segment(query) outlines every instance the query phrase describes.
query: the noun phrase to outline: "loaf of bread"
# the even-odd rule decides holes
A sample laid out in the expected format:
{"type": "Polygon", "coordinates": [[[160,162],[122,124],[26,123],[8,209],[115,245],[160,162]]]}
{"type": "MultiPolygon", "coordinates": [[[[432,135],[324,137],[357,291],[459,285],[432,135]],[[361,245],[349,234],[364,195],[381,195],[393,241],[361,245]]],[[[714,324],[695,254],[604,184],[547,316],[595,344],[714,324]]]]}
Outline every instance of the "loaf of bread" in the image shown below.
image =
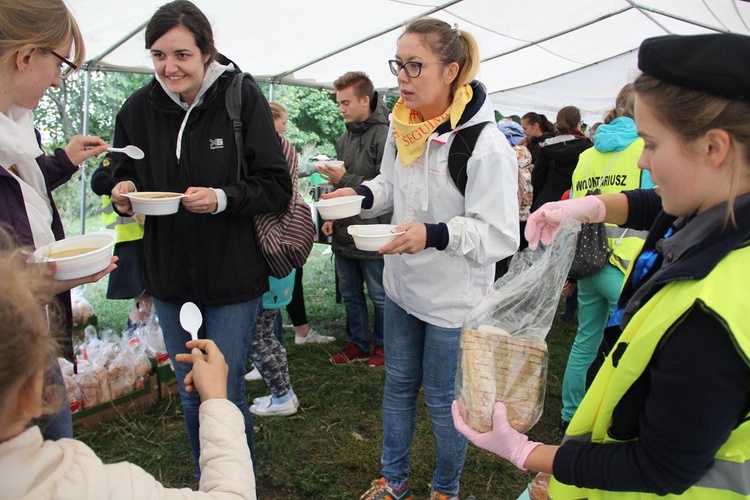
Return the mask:
{"type": "Polygon", "coordinates": [[[506,331],[493,327],[481,327],[477,329],[463,329],[461,340],[462,355],[461,362],[462,378],[459,392],[461,405],[468,425],[480,432],[488,432],[492,427],[492,419],[495,401],[502,401],[506,406],[510,425],[520,432],[526,432],[536,423],[541,415],[541,407],[543,403],[547,362],[547,348],[545,343],[510,336],[506,331]]]}
{"type": "Polygon", "coordinates": [[[547,500],[549,497],[548,492],[551,475],[544,473],[538,473],[533,480],[529,483],[527,488],[528,490],[530,500],[547,500]]]}

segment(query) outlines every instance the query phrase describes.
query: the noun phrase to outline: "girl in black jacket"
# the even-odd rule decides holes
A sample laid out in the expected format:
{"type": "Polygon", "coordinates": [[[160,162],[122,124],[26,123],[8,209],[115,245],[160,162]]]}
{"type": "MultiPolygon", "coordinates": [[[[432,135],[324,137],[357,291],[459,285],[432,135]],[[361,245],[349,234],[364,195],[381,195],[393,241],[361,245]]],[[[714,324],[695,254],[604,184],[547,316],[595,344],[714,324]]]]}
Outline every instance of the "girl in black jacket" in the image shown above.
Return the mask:
{"type": "MultiPolygon", "coordinates": [[[[163,191],[184,193],[179,211],[174,215],[146,217],[144,241],[144,283],[153,298],[170,357],[187,351],[185,344],[191,337],[179,324],[179,309],[185,301],[195,302],[204,314],[200,337],[212,339],[226,356],[228,367],[228,396],[245,415],[248,444],[252,452],[252,421],[247,407],[243,377],[262,294],[268,289],[268,268],[256,242],[252,215],[283,210],[291,196],[291,182],[267,102],[252,79],[243,79],[241,116],[248,176],[240,175],[233,126],[225,106],[225,95],[237,68],[215,50],[211,26],[203,13],[189,1],[179,0],[159,7],[146,28],[146,47],[150,50],[155,68],[155,79],[129,97],[117,116],[114,145],[135,144],[145,152],[145,158],[137,161],[123,156],[113,159],[117,183],[112,192],[112,202],[119,213],[132,214],[132,208],[125,194],[135,191],[163,191]]],[[[197,469],[199,449],[198,418],[199,396],[185,391],[184,379],[189,367],[175,363],[188,432],[197,469]]]]}

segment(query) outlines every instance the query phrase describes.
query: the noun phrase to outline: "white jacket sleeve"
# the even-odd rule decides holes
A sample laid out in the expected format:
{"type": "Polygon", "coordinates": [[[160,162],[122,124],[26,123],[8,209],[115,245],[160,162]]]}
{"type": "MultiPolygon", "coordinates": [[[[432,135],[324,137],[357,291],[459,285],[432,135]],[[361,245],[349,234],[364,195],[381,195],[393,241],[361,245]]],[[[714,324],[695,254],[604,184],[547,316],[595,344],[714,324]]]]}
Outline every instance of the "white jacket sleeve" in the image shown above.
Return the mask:
{"type": "Polygon", "coordinates": [[[362,185],[366,186],[373,192],[373,206],[369,209],[363,209],[361,213],[363,218],[374,218],[389,212],[393,211],[394,168],[395,170],[397,162],[400,166],[400,160],[396,159],[397,152],[391,123],[388,134],[381,163],[380,174],[376,177],[368,181],[363,182],[362,185]]]}
{"type": "Polygon", "coordinates": [[[480,136],[467,166],[468,179],[465,194],[465,215],[453,217],[448,221],[449,241],[444,251],[451,256],[463,256],[473,267],[484,267],[514,254],[517,250],[520,242],[519,227],[519,210],[517,194],[518,178],[518,169],[516,156],[501,133],[495,127],[486,127],[480,136]]]}
{"type": "Polygon", "coordinates": [[[187,488],[176,489],[166,488],[152,476],[139,467],[128,463],[123,463],[104,466],[110,478],[110,498],[159,499],[172,500],[185,499],[256,500],[255,481],[251,457],[244,430],[244,418],[235,405],[226,399],[212,399],[202,403],[200,407],[201,447],[200,465],[201,469],[200,491],[193,491],[187,488]],[[125,495],[128,490],[131,494],[125,495]]]}

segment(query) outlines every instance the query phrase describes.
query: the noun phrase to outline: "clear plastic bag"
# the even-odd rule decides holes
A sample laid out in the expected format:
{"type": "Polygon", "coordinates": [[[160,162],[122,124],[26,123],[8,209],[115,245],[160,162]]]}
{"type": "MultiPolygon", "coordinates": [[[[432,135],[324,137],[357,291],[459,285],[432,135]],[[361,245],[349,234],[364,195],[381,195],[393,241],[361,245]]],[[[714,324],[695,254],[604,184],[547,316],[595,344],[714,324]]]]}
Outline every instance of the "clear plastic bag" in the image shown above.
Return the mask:
{"type": "Polygon", "coordinates": [[[506,274],[494,284],[493,290],[476,305],[464,322],[460,345],[460,361],[456,376],[456,395],[463,418],[471,427],[480,432],[488,432],[492,427],[492,417],[496,400],[506,404],[510,425],[520,432],[527,432],[541,417],[546,386],[547,350],[545,339],[554,319],[562,289],[575,251],[579,223],[564,220],[549,246],[533,251],[527,249],[515,255],[506,274]]]}
{"type": "Polygon", "coordinates": [[[542,473],[538,473],[530,483],[528,484],[527,489],[530,500],[548,500],[548,490],[550,481],[552,476],[550,474],[542,473]]]}

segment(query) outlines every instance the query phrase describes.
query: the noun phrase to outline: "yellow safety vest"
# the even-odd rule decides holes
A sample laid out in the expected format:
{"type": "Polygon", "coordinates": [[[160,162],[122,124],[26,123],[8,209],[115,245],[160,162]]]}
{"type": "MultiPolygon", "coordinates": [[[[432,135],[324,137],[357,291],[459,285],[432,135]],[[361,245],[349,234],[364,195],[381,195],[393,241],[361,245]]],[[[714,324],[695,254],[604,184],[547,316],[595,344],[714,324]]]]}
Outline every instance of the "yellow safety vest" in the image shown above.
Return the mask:
{"type": "MultiPolygon", "coordinates": [[[[637,163],[641,155],[644,144],[643,139],[639,138],[620,152],[603,153],[591,148],[581,153],[578,164],[572,176],[573,198],[584,197],[587,191],[598,188],[602,194],[616,193],[641,187],[642,172],[637,167],[637,163]]],[[[643,231],[627,230],[613,224],[606,224],[608,239],[608,244],[611,254],[609,262],[626,274],[631,264],[641,251],[647,232],[643,231]]]]}
{"type": "Polygon", "coordinates": [[[107,229],[114,229],[116,233],[116,243],[120,243],[142,239],[144,234],[144,229],[143,225],[139,223],[132,217],[124,217],[119,215],[115,212],[108,195],[103,195],[101,212],[103,223],[107,229]]]}
{"type": "MultiPolygon", "coordinates": [[[[747,312],[738,302],[738,297],[745,297],[750,276],[750,246],[730,252],[703,280],[686,280],[669,283],[652,297],[633,317],[618,340],[628,345],[615,368],[609,356],[600,370],[571,421],[565,438],[606,444],[619,442],[607,436],[614,409],[626,392],[648,367],[664,336],[698,300],[714,313],[726,324],[735,344],[747,363],[750,358],[750,327],[747,321],[747,312]]],[[[615,492],[577,488],[552,479],[548,495],[554,500],[593,499],[656,499],[673,498],[702,500],[719,498],[730,500],[750,498],[750,415],[747,415],[741,424],[732,431],[728,439],[716,453],[714,465],[699,482],[680,495],[659,496],[655,494],[615,492]]]]}

